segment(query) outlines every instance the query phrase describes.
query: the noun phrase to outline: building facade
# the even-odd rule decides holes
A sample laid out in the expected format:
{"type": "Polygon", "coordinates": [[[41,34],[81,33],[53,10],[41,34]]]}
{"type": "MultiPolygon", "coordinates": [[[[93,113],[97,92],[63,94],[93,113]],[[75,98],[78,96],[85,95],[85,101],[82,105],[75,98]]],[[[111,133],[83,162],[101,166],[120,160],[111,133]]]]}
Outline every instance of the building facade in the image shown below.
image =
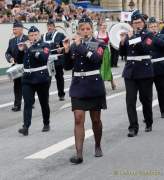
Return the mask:
{"type": "MultiPolygon", "coordinates": [[[[133,0],[133,1],[135,5],[134,9],[138,9],[143,13],[148,15],[149,16],[154,16],[158,19],[160,20],[164,20],[164,0],[133,0]]],[[[100,2],[102,7],[110,8],[111,9],[116,10],[114,9],[118,10],[122,11],[122,10],[126,11],[130,10],[129,4],[130,0],[101,0],[100,2]]]]}

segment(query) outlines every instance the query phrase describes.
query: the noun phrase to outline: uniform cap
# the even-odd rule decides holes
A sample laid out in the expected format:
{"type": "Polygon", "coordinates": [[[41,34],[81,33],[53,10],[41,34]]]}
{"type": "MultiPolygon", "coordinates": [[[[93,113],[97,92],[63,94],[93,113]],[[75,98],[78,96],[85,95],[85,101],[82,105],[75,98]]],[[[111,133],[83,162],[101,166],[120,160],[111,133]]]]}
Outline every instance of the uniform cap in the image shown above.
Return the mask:
{"type": "Polygon", "coordinates": [[[83,15],[79,21],[78,24],[85,23],[90,23],[88,24],[92,25],[92,21],[87,15],[83,15]]]}
{"type": "Polygon", "coordinates": [[[134,11],[131,17],[131,22],[133,22],[135,20],[142,19],[143,22],[145,22],[145,20],[143,16],[140,12],[141,11],[137,10],[135,11],[134,11]]]}
{"type": "Polygon", "coordinates": [[[31,26],[29,30],[28,29],[28,33],[33,32],[39,32],[38,28],[34,26],[31,26]]]}
{"type": "Polygon", "coordinates": [[[149,25],[151,23],[157,23],[157,21],[155,17],[150,17],[148,20],[149,25]]]}
{"type": "Polygon", "coordinates": [[[17,21],[17,19],[13,24],[13,28],[19,27],[23,28],[23,25],[21,21],[17,21]]]}

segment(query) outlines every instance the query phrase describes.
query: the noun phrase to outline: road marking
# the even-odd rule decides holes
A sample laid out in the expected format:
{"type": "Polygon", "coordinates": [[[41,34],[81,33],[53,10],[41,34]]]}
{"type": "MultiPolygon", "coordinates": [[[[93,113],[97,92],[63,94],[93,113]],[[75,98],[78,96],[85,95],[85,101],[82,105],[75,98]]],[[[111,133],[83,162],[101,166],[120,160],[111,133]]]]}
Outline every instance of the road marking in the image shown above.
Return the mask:
{"type": "Polygon", "coordinates": [[[71,107],[71,103],[65,103],[64,105],[60,107],[60,110],[64,109],[69,108],[71,107]]]}
{"type": "MultiPolygon", "coordinates": [[[[152,107],[154,107],[158,105],[159,103],[158,104],[158,99],[154,99],[156,100],[153,100],[152,107]]],[[[142,111],[142,104],[141,106],[137,107],[137,111],[142,111]]]]}
{"type": "MultiPolygon", "coordinates": [[[[49,146],[49,147],[38,152],[24,158],[25,159],[46,159],[46,158],[59,152],[75,144],[74,137],[74,136],[71,137],[66,139],[51,146],[49,146]]],[[[120,96],[125,94],[125,91],[118,93],[108,96],[107,95],[107,100],[120,96]]],[[[85,131],[85,139],[89,138],[89,137],[93,136],[93,132],[90,128],[89,130],[85,131]]],[[[61,109],[63,109],[71,106],[71,103],[66,103],[65,105],[60,108],[61,109]]]]}
{"type": "Polygon", "coordinates": [[[15,103],[14,102],[10,102],[8,103],[7,103],[0,105],[0,108],[9,107],[7,106],[11,106],[15,103]]]}
{"type": "Polygon", "coordinates": [[[124,91],[122,92],[116,93],[106,97],[107,100],[120,96],[125,94],[127,92],[124,91]]]}
{"type": "MultiPolygon", "coordinates": [[[[8,107],[14,105],[14,104],[13,100],[12,102],[4,103],[5,104],[0,104],[0,109],[3,108],[8,107]]],[[[65,83],[67,81],[71,81],[71,75],[67,75],[63,76],[65,77],[65,83]]],[[[54,95],[58,94],[58,93],[57,89],[56,91],[50,92],[50,95],[54,95]]],[[[121,77],[121,75],[116,75],[112,77],[114,77],[114,79],[117,79],[121,77]]],[[[68,92],[69,90],[69,88],[64,89],[65,92],[68,92]]],[[[37,98],[39,97],[35,96],[36,99],[39,99],[37,98]]],[[[57,80],[54,80],[56,79],[52,80],[53,82],[57,80]]]]}
{"type": "MultiPolygon", "coordinates": [[[[11,102],[3,104],[0,105],[0,109],[3,108],[11,106],[15,103],[14,102],[11,102]]],[[[58,93],[57,89],[56,91],[53,91],[49,93],[50,96],[53,95],[59,94],[58,93]]],[[[65,92],[68,92],[69,90],[69,88],[64,89],[65,92]]],[[[38,96],[36,94],[35,99],[38,99],[38,96]]],[[[22,102],[24,102],[23,99],[22,102]]]]}
{"type": "MultiPolygon", "coordinates": [[[[73,146],[75,143],[74,136],[71,137],[66,139],[60,142],[58,142],[58,143],[48,147],[48,148],[42,150],[38,152],[24,158],[25,159],[46,159],[46,158],[55,154],[66,149],[67,148],[73,146]]],[[[90,130],[85,131],[85,139],[87,139],[92,136],[93,136],[93,132],[92,129],[88,129],[90,130]]]]}

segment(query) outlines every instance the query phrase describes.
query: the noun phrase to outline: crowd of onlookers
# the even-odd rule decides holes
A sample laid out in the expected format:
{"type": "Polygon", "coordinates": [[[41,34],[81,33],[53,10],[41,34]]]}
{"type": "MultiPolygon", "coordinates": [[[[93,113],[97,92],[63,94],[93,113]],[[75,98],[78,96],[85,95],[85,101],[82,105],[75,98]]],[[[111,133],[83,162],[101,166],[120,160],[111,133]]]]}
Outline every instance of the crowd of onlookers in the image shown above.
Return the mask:
{"type": "Polygon", "coordinates": [[[99,13],[91,12],[87,11],[81,7],[77,8],[72,4],[66,4],[68,5],[62,4],[60,5],[54,2],[56,1],[52,0],[0,0],[0,23],[8,23],[12,22],[16,19],[20,20],[24,22],[44,22],[48,20],[50,18],[52,18],[57,21],[63,21],[68,22],[71,20],[78,19],[80,18],[82,14],[86,13],[94,20],[98,21],[102,18],[103,14],[99,13]]]}

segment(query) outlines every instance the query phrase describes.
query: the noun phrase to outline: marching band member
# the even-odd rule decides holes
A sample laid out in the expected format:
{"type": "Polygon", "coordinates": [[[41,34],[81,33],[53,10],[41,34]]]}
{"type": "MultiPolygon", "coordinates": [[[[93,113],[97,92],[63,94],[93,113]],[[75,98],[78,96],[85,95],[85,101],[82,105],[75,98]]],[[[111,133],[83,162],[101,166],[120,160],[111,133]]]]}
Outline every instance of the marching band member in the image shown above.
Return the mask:
{"type": "Polygon", "coordinates": [[[153,118],[152,113],[152,96],[153,74],[153,66],[151,62],[150,50],[152,45],[152,33],[148,32],[145,28],[145,21],[142,15],[137,11],[132,14],[131,20],[133,31],[130,31],[127,36],[122,37],[120,45],[120,50],[127,55],[127,61],[124,68],[123,72],[123,76],[125,81],[126,93],[126,99],[127,111],[130,125],[129,126],[129,130],[128,137],[135,137],[138,133],[139,127],[137,113],[136,108],[137,94],[139,90],[139,97],[141,102],[143,106],[143,113],[146,125],[145,132],[149,132],[152,131],[153,118]]]}
{"type": "Polygon", "coordinates": [[[148,21],[148,27],[149,31],[150,31],[154,34],[153,41],[153,46],[151,51],[153,67],[154,67],[154,82],[156,87],[158,98],[161,115],[161,118],[164,118],[164,50],[163,52],[164,44],[164,34],[161,34],[159,30],[159,24],[154,17],[150,17],[148,21]]]}
{"type": "MultiPolygon", "coordinates": [[[[60,50],[60,47],[63,47],[62,41],[65,37],[65,35],[63,33],[59,32],[55,29],[55,24],[53,19],[49,19],[49,21],[47,23],[47,27],[48,31],[47,33],[43,35],[43,40],[44,42],[50,44],[51,54],[61,54],[62,52],[62,50],[60,50]],[[54,50],[54,49],[58,49],[59,50],[54,50]]],[[[57,85],[59,100],[62,101],[64,100],[65,93],[64,90],[64,78],[63,65],[64,57],[59,55],[57,60],[54,60],[55,66],[55,76],[57,85]]]]}
{"type": "Polygon", "coordinates": [[[75,136],[76,156],[70,158],[71,163],[78,164],[83,162],[83,145],[85,133],[84,127],[85,117],[85,112],[88,111],[90,112],[90,117],[92,121],[92,126],[94,134],[95,142],[95,157],[101,157],[102,155],[101,144],[102,130],[101,113],[101,109],[106,109],[105,87],[99,71],[101,65],[103,53],[103,49],[104,47],[100,45],[92,35],[93,27],[91,19],[85,15],[79,20],[78,27],[78,34],[74,38],[74,43],[70,46],[69,40],[67,39],[64,40],[63,43],[65,50],[65,70],[72,70],[73,75],[69,93],[71,98],[72,108],[73,113],[74,111],[75,125],[74,132],[75,136]]]}
{"type": "MultiPolygon", "coordinates": [[[[21,22],[17,21],[16,20],[13,24],[13,33],[15,37],[9,40],[9,44],[7,50],[5,54],[5,56],[8,62],[14,64],[23,64],[23,57],[18,55],[18,43],[26,41],[28,38],[27,36],[23,34],[23,24],[21,22]]],[[[21,77],[13,80],[14,82],[14,96],[15,100],[14,101],[14,105],[11,110],[15,112],[21,110],[22,92],[22,90],[21,77]]]]}
{"type": "Polygon", "coordinates": [[[49,53],[49,45],[44,43],[40,38],[40,34],[38,29],[34,26],[33,26],[29,29],[28,34],[29,41],[24,44],[20,43],[19,48],[20,52],[18,53],[20,54],[25,51],[23,65],[24,63],[24,72],[22,80],[22,89],[24,101],[24,111],[23,115],[24,121],[23,128],[19,129],[19,133],[23,134],[25,136],[29,135],[28,134],[28,130],[31,124],[32,112],[32,104],[33,106],[35,92],[38,92],[37,93],[41,107],[43,119],[43,123],[44,125],[42,130],[43,132],[51,130],[50,129],[49,120],[50,116],[49,99],[49,91],[50,77],[48,73],[47,64],[49,53]]]}

